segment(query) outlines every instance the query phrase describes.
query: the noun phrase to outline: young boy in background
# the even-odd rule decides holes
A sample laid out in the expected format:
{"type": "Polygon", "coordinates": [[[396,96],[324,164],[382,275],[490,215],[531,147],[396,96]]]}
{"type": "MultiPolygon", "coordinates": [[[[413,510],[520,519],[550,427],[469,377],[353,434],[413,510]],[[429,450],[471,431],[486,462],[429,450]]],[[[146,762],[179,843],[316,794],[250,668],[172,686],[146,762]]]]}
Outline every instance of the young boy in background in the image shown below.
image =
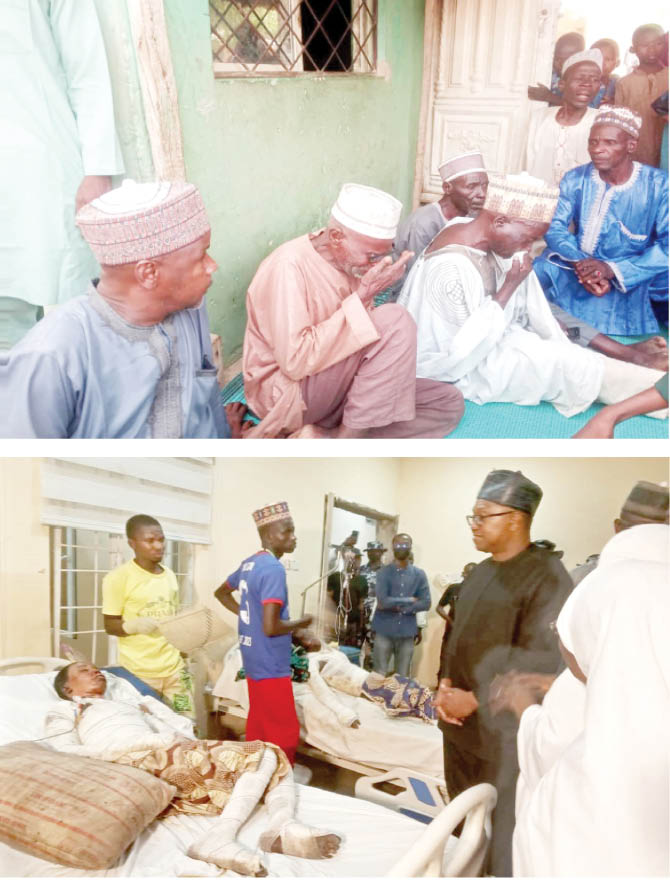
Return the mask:
{"type": "Polygon", "coordinates": [[[635,70],[618,81],[615,91],[615,104],[627,107],[643,118],[638,145],[632,158],[642,163],[657,167],[660,165],[664,121],[651,106],[653,102],[668,90],[668,68],[662,65],[661,56],[663,48],[663,28],[656,24],[647,24],[637,28],[633,34],[631,50],[638,58],[639,64],[635,70]]]}
{"type": "Polygon", "coordinates": [[[620,63],[620,54],[618,45],[613,39],[603,38],[592,44],[591,48],[600,50],[603,60],[601,82],[600,87],[589,106],[598,109],[602,104],[615,104],[615,90],[619,77],[612,73],[620,63]]]}

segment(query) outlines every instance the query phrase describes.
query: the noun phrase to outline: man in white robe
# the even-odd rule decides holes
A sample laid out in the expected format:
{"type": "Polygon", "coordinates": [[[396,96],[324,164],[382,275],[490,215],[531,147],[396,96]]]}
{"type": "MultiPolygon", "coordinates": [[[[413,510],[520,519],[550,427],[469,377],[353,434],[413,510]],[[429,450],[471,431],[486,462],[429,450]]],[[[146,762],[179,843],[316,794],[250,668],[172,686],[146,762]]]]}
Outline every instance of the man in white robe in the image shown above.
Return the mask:
{"type": "Polygon", "coordinates": [[[473,222],[451,225],[438,236],[413,267],[398,302],[409,310],[418,327],[417,376],[454,383],[466,398],[480,404],[495,401],[529,405],[548,400],[567,418],[584,410],[597,399],[610,404],[654,384],[662,375],[660,371],[607,358],[593,351],[571,344],[552,314],[531,265],[528,248],[546,233],[558,199],[558,190],[524,174],[517,176],[491,176],[485,206],[473,222]]]}
{"type": "Polygon", "coordinates": [[[549,185],[558,186],[564,174],[571,169],[589,162],[588,143],[590,129],[599,110],[588,105],[599,89],[602,73],[602,54],[599,49],[591,49],[571,55],[564,63],[559,87],[562,91],[562,104],[558,107],[553,106],[538,108],[532,112],[528,136],[525,168],[531,175],[543,179],[549,185]]]}
{"type": "Polygon", "coordinates": [[[112,175],[123,174],[124,166],[115,130],[111,87],[104,45],[93,0],[17,0],[1,4],[0,33],[0,117],[2,124],[0,187],[3,209],[0,219],[0,251],[3,266],[0,276],[0,350],[7,349],[20,339],[38,319],[44,307],[81,295],[97,272],[95,258],[74,224],[75,210],[112,188],[112,175]]]}

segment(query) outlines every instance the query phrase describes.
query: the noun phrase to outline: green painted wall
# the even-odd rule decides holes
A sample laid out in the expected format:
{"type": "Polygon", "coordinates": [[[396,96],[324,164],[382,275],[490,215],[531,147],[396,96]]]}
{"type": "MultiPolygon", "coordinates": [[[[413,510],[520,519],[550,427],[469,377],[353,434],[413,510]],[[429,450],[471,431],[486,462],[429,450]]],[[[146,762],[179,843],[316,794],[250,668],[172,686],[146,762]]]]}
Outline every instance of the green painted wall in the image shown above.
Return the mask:
{"type": "Polygon", "coordinates": [[[412,192],[421,87],[423,54],[424,0],[379,0],[379,75],[307,75],[287,78],[213,79],[208,0],[165,0],[166,18],[178,88],[187,177],[202,190],[213,228],[211,253],[220,265],[207,299],[212,330],[221,335],[227,363],[240,354],[245,324],[245,291],[259,263],[276,245],[324,224],[341,184],[349,180],[376,186],[393,193],[409,207],[412,192]]]}

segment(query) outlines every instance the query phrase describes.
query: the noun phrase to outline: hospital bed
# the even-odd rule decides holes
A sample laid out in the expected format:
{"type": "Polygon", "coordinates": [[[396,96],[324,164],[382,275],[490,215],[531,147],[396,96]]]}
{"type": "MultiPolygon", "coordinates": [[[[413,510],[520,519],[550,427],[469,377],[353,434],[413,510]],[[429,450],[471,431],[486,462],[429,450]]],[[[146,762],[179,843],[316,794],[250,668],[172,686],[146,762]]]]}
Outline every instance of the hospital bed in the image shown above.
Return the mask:
{"type": "MultiPolygon", "coordinates": [[[[301,727],[301,742],[298,752],[365,775],[374,776],[398,767],[410,768],[416,775],[439,780],[445,794],[443,775],[443,740],[437,725],[414,718],[393,718],[388,716],[380,706],[364,698],[337,692],[339,702],[355,709],[361,723],[359,729],[341,725],[333,713],[315,699],[308,683],[294,683],[293,688],[297,712],[301,727]]],[[[248,694],[245,680],[236,681],[235,677],[242,664],[239,648],[231,647],[225,658],[223,669],[211,691],[212,709],[222,714],[245,719],[248,709],[248,694]]]]}
{"type": "MultiPolygon", "coordinates": [[[[367,798],[353,798],[307,786],[297,785],[298,803],[297,816],[303,822],[337,832],[343,840],[338,854],[332,860],[314,861],[277,854],[264,856],[271,876],[372,876],[477,875],[481,870],[490,838],[490,816],[496,800],[495,789],[487,784],[478,785],[457,797],[427,826],[394,810],[393,797],[371,786],[359,795],[367,798]],[[452,830],[465,819],[464,828],[460,838],[451,837],[452,830]]],[[[216,818],[193,815],[172,815],[150,824],[136,839],[113,868],[104,871],[78,870],[45,861],[0,842],[0,877],[151,876],[207,876],[222,875],[218,867],[185,856],[190,844],[216,822],[216,818]]],[[[42,737],[45,715],[59,701],[52,688],[55,671],[64,661],[52,658],[16,658],[0,662],[0,740],[0,745],[19,740],[35,740],[42,737]],[[15,674],[27,666],[41,673],[15,674]]],[[[244,826],[238,839],[252,850],[265,826],[265,809],[261,806],[244,826]]]]}

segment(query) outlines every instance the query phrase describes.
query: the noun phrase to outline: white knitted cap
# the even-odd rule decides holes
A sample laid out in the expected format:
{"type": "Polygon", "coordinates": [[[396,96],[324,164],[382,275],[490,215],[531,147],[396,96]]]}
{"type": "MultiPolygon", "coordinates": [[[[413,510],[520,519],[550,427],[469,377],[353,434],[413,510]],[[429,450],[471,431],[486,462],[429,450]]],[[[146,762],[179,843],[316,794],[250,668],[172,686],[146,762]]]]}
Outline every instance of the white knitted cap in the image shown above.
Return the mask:
{"type": "Polygon", "coordinates": [[[353,183],[346,183],[342,187],[336,202],[331,211],[333,218],[349,229],[372,238],[394,240],[402,209],[402,203],[390,194],[375,188],[353,183]]]}

